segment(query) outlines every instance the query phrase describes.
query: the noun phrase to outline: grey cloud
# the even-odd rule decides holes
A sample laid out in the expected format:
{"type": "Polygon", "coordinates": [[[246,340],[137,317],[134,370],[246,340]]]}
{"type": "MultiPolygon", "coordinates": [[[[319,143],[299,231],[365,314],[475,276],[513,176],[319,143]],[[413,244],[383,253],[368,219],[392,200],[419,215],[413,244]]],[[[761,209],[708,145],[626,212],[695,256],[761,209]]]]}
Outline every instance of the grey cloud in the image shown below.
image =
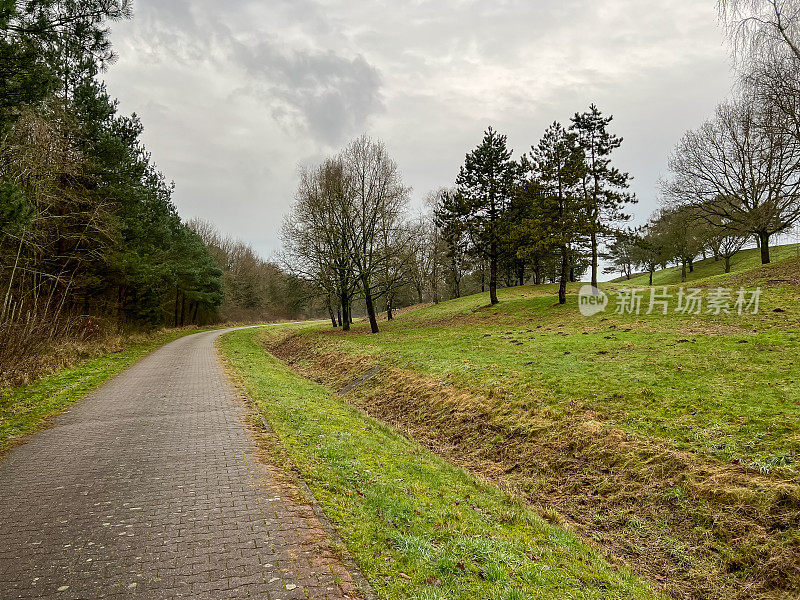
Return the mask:
{"type": "Polygon", "coordinates": [[[380,73],[361,56],[347,58],[331,51],[323,52],[312,50],[285,50],[274,43],[264,42],[254,47],[237,44],[236,60],[253,80],[253,88],[272,108],[273,116],[288,126],[300,122],[314,137],[329,145],[339,144],[347,137],[364,129],[369,118],[383,108],[380,73]]]}
{"type": "Polygon", "coordinates": [[[266,256],[278,246],[279,224],[296,187],[297,165],[315,161],[363,130],[385,141],[419,202],[428,190],[451,183],[464,156],[489,123],[507,134],[518,155],[535,142],[552,119],[564,120],[593,101],[615,117],[615,131],[626,138],[617,165],[635,174],[634,189],[641,198],[635,215],[644,219],[656,204],[656,181],[672,146],[686,128],[696,126],[730,90],[729,61],[718,26],[713,0],[679,0],[654,4],[639,0],[348,0],[137,0],[135,21],[113,25],[120,61],[108,74],[111,92],[119,96],[127,110],[143,113],[146,143],[169,177],[177,180],[176,202],[184,215],[213,219],[229,233],[252,240],[266,256]]]}
{"type": "Polygon", "coordinates": [[[337,49],[319,50],[303,42],[286,43],[286,38],[291,38],[291,23],[302,22],[304,31],[313,31],[314,38],[332,32],[332,27],[318,7],[307,0],[290,2],[281,0],[271,4],[272,20],[244,24],[248,9],[258,10],[258,3],[236,0],[230,3],[230,11],[220,15],[219,3],[212,0],[175,0],[168,2],[142,4],[139,17],[147,25],[139,31],[144,42],[161,49],[159,53],[181,62],[188,68],[195,68],[205,63],[215,64],[222,72],[243,72],[243,83],[235,89],[254,96],[282,126],[330,146],[339,144],[348,137],[364,131],[371,116],[381,111],[383,104],[381,92],[382,79],[379,71],[360,54],[337,49]],[[277,26],[276,33],[253,28],[254,26],[277,26]]]}

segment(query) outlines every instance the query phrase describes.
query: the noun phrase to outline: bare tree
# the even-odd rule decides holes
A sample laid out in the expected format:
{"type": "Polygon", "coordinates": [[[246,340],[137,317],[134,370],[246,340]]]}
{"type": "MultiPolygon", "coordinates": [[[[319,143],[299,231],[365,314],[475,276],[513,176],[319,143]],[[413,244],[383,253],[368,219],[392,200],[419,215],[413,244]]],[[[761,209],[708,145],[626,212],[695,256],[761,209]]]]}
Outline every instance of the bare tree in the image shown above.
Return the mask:
{"type": "Polygon", "coordinates": [[[427,291],[431,300],[437,305],[442,299],[442,285],[447,265],[447,244],[444,238],[443,232],[437,221],[435,213],[440,195],[447,192],[443,188],[426,194],[425,206],[412,224],[415,249],[414,255],[407,266],[408,278],[416,294],[418,303],[422,303],[427,291]]]}
{"type": "Polygon", "coordinates": [[[719,106],[715,117],[696,130],[687,132],[677,146],[669,161],[672,177],[663,185],[667,196],[678,204],[695,206],[712,223],[757,236],[760,242],[762,263],[770,263],[769,242],[771,236],[791,228],[800,219],[800,141],[777,124],[786,117],[771,108],[759,105],[746,95],[736,101],[719,106]]]}
{"type": "MultiPolygon", "coordinates": [[[[435,233],[431,233],[435,227],[430,216],[425,214],[421,214],[407,226],[411,229],[414,242],[413,251],[405,266],[405,279],[413,289],[418,303],[422,303],[430,280],[432,271],[436,271],[436,267],[433,263],[435,250],[432,246],[435,233]]],[[[433,283],[432,292],[435,297],[438,291],[433,283]]]]}
{"type": "Polygon", "coordinates": [[[718,5],[720,16],[732,42],[735,55],[741,61],[759,61],[772,59],[778,56],[791,55],[800,62],[800,3],[796,0],[719,0],[718,5]]]}
{"type": "Polygon", "coordinates": [[[327,160],[318,167],[301,171],[300,182],[292,209],[284,222],[282,233],[284,249],[284,264],[290,272],[314,283],[320,294],[325,297],[333,324],[337,325],[332,303],[338,303],[336,313],[344,330],[349,330],[352,320],[351,305],[356,286],[354,270],[350,211],[347,177],[341,160],[335,158],[327,160]]]}
{"type": "Polygon", "coordinates": [[[761,103],[782,113],[785,118],[776,124],[800,139],[800,0],[720,0],[719,5],[720,16],[732,45],[732,50],[739,71],[742,87],[754,95],[761,103]]]}
{"type": "Polygon", "coordinates": [[[387,263],[395,258],[392,251],[388,251],[384,240],[389,236],[395,236],[402,222],[408,199],[409,189],[404,186],[397,165],[389,156],[383,143],[363,135],[349,144],[340,156],[347,175],[347,198],[351,213],[346,228],[354,268],[364,299],[372,333],[379,332],[375,307],[375,292],[376,278],[387,263]]]}
{"type": "MultiPolygon", "coordinates": [[[[421,255],[421,240],[416,236],[418,232],[412,223],[398,221],[392,224],[387,224],[380,227],[380,235],[383,246],[383,256],[377,271],[377,289],[375,297],[384,297],[388,321],[392,320],[396,294],[414,280],[411,276],[413,267],[421,255]]],[[[384,215],[385,218],[394,218],[390,215],[384,215]]]]}

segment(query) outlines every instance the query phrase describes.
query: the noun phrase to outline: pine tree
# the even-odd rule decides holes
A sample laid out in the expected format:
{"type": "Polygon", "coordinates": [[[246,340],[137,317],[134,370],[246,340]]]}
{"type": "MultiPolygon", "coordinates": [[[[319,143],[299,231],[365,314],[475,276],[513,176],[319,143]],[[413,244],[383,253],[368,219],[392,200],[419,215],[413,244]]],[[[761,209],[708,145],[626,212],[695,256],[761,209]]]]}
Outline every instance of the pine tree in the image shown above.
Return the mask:
{"type": "Polygon", "coordinates": [[[519,172],[517,163],[511,159],[512,151],[507,149],[507,138],[488,127],[483,140],[477,148],[468,154],[456,180],[459,198],[458,211],[472,242],[473,249],[488,261],[490,272],[489,287],[491,305],[498,304],[497,291],[498,267],[501,256],[505,249],[502,243],[501,220],[511,201],[519,172]]]}
{"type": "Polygon", "coordinates": [[[559,283],[559,304],[566,303],[566,289],[570,276],[570,269],[576,265],[576,250],[591,229],[586,213],[580,186],[586,170],[583,152],[574,133],[567,132],[560,123],[553,123],[545,132],[539,143],[522,162],[528,177],[518,190],[520,203],[526,206],[527,217],[520,223],[518,233],[524,240],[518,253],[522,258],[545,257],[555,251],[559,254],[559,267],[557,276],[559,283]]]}
{"type": "Polygon", "coordinates": [[[612,225],[630,218],[624,211],[625,206],[636,202],[635,196],[625,191],[629,188],[631,176],[611,166],[611,154],[622,145],[623,139],[609,132],[608,127],[614,116],[604,117],[596,105],[591,104],[588,111],[581,114],[576,113],[571,120],[570,130],[576,134],[578,143],[584,153],[587,167],[581,182],[583,195],[590,224],[591,284],[597,288],[598,270],[599,238],[613,232],[612,225]]]}

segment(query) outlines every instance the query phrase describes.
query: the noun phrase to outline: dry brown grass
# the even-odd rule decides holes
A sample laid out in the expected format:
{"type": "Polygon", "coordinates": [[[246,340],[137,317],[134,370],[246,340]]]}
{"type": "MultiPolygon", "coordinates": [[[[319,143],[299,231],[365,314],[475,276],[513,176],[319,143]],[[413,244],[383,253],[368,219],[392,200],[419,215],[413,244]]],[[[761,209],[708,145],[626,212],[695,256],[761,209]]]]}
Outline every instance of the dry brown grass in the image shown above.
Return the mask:
{"type": "MultiPolygon", "coordinates": [[[[527,499],[547,519],[564,524],[613,557],[623,561],[673,597],[697,599],[797,598],[800,593],[800,488],[795,483],[757,474],[739,465],[724,464],[687,452],[680,452],[665,442],[633,436],[604,422],[600,415],[576,409],[559,416],[544,410],[520,412],[507,409],[500,398],[480,395],[413,372],[393,368],[385,371],[347,394],[347,399],[375,417],[394,426],[447,459],[527,499]]],[[[375,365],[366,358],[321,353],[297,335],[275,343],[268,349],[304,374],[339,390],[375,365]]]]}

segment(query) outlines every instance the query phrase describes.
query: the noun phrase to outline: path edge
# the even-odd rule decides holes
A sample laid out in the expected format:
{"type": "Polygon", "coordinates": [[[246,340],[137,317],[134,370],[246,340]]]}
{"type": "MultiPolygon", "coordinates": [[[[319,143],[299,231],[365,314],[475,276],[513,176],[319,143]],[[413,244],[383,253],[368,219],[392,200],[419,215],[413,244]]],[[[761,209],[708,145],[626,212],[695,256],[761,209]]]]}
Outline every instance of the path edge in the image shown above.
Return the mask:
{"type": "Polygon", "coordinates": [[[233,331],[229,331],[217,337],[214,344],[217,356],[223,366],[229,380],[236,389],[240,400],[250,407],[253,411],[263,429],[280,449],[291,472],[295,475],[291,479],[315,514],[326,533],[339,549],[340,557],[365,600],[381,600],[361,570],[335,527],[328,518],[312,491],[291,460],[285,447],[263,414],[259,409],[257,404],[248,393],[241,378],[221,351],[220,339],[233,331]]]}

